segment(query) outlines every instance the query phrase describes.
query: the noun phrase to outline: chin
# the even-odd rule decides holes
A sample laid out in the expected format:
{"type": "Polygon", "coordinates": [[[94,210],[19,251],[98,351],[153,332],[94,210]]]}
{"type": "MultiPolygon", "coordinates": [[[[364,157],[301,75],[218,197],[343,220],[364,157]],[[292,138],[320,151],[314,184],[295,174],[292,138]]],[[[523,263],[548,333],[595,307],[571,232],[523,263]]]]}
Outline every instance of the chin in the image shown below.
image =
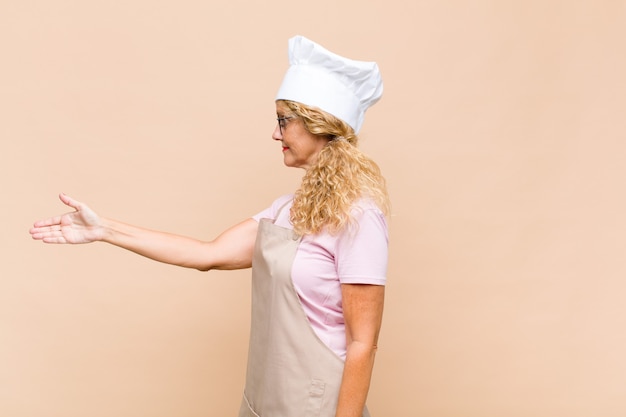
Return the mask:
{"type": "Polygon", "coordinates": [[[287,167],[298,167],[298,166],[294,161],[287,158],[285,158],[284,161],[284,165],[287,167]]]}
{"type": "Polygon", "coordinates": [[[292,158],[290,158],[286,156],[283,161],[285,166],[287,167],[294,168],[299,168],[306,169],[310,166],[301,161],[297,161],[292,158]]]}

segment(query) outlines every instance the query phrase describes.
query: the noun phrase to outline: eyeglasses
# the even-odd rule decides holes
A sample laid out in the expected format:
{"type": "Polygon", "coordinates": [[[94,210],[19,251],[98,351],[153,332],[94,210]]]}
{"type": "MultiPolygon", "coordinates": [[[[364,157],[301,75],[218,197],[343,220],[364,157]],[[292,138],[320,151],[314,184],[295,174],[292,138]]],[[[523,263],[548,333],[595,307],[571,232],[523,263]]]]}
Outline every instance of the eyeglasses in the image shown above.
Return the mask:
{"type": "Polygon", "coordinates": [[[286,116],[282,117],[279,117],[276,119],[278,123],[281,136],[283,135],[283,132],[286,127],[286,121],[297,117],[295,116],[286,116]]]}

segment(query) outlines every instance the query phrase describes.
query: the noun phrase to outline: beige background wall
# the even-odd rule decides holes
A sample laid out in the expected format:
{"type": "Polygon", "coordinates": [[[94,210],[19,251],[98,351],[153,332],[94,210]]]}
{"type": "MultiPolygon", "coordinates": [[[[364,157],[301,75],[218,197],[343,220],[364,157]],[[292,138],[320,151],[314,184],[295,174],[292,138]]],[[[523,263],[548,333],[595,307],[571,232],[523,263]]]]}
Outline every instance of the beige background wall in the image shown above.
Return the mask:
{"type": "Polygon", "coordinates": [[[0,5],[0,184],[2,189],[0,287],[0,415],[10,417],[164,417],[227,416],[236,414],[244,377],[249,299],[248,271],[202,273],[159,264],[102,244],[75,247],[49,246],[31,241],[27,231],[34,220],[65,211],[55,197],[60,190],[87,202],[102,214],[149,227],[210,239],[226,227],[264,208],[278,195],[294,190],[303,172],[284,168],[278,144],[269,138],[274,125],[273,97],[286,66],[287,38],[300,33],[343,55],[379,62],[387,88],[382,101],[370,110],[362,134],[362,148],[379,162],[387,177],[394,205],[391,227],[391,253],[385,322],[369,404],[374,416],[483,417],[606,417],[626,415],[626,290],[625,231],[626,2],[622,1],[327,1],[304,3],[264,1],[152,1],[4,0],[0,5]]]}

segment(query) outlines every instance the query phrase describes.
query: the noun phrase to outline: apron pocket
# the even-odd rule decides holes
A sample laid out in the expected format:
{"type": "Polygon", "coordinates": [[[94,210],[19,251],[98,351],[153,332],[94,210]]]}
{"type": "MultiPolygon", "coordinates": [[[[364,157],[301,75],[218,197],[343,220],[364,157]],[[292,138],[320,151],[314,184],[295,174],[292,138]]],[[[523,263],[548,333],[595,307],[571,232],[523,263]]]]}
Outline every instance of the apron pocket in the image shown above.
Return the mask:
{"type": "Polygon", "coordinates": [[[325,388],[325,382],[321,380],[313,379],[310,386],[309,391],[309,395],[306,407],[305,417],[320,417],[321,409],[323,404],[325,388]]]}

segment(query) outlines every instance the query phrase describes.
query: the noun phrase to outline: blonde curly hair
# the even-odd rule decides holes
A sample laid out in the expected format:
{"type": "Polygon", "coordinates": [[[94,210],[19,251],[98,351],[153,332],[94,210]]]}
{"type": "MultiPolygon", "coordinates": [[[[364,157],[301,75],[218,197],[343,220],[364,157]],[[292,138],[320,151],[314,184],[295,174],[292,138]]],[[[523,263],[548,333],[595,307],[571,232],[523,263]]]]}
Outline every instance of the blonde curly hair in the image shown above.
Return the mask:
{"type": "Polygon", "coordinates": [[[353,129],[343,121],[317,108],[310,107],[293,101],[279,100],[294,115],[302,120],[306,130],[313,134],[326,137],[330,140],[319,153],[315,162],[305,173],[300,187],[295,193],[290,215],[295,232],[301,235],[318,233],[324,229],[330,233],[337,233],[352,222],[351,212],[354,204],[360,197],[372,200],[385,214],[389,213],[390,204],[385,181],[377,164],[357,148],[358,138],[353,129]]]}

